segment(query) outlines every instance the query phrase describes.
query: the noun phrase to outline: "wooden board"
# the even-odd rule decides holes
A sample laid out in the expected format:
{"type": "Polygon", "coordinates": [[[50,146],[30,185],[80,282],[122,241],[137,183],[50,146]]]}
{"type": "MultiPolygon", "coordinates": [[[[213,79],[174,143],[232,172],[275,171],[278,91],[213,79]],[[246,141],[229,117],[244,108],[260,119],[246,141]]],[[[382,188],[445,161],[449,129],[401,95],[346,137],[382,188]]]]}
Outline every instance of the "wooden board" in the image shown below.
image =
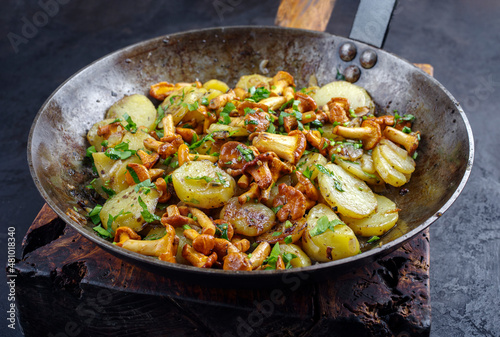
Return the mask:
{"type": "Polygon", "coordinates": [[[197,280],[199,285],[190,285],[149,272],[114,257],[80,235],[56,216],[46,204],[31,226],[23,242],[23,255],[16,265],[16,290],[20,320],[26,336],[91,336],[124,334],[128,336],[279,336],[283,335],[296,336],[428,336],[430,327],[429,269],[429,241],[427,230],[398,250],[374,263],[345,274],[331,275],[322,281],[310,282],[297,277],[281,287],[270,289],[229,289],[203,286],[203,279],[197,280]]]}

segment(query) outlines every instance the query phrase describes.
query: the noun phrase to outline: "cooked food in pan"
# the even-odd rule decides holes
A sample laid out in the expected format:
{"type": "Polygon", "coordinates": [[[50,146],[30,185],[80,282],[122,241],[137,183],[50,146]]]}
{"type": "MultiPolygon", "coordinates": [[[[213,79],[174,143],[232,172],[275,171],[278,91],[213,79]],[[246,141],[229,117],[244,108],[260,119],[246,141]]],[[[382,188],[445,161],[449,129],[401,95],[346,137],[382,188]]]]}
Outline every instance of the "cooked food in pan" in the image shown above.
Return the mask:
{"type": "Polygon", "coordinates": [[[363,88],[344,81],[336,81],[321,87],[296,88],[294,79],[288,72],[280,71],[273,77],[254,75],[242,76],[234,88],[216,79],[207,82],[177,83],[160,82],[151,86],[150,95],[158,105],[142,94],[123,97],[107,111],[106,118],[92,126],[87,135],[90,146],[87,151],[96,175],[88,186],[104,200],[88,212],[96,233],[120,247],[167,262],[188,264],[202,268],[221,268],[227,270],[260,270],[304,267],[317,262],[326,262],[360,254],[362,245],[372,246],[397,223],[399,210],[395,203],[382,195],[374,193],[386,184],[398,187],[406,184],[414,170],[420,134],[412,129],[413,115],[375,115],[375,104],[363,88]]]}

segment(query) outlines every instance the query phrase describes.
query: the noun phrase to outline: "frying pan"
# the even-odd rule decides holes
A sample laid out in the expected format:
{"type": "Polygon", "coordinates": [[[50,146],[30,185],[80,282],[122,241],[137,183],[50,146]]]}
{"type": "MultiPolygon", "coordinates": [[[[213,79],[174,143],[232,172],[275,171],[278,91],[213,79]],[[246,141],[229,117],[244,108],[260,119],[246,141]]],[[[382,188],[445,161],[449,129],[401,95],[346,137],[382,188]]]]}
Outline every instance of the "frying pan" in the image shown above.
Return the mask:
{"type": "Polygon", "coordinates": [[[469,176],[473,160],[473,140],[470,125],[460,105],[440,83],[410,63],[385,51],[354,40],[325,33],[295,29],[250,26],[242,27],[203,29],[159,37],[127,47],[102,58],[79,71],[65,82],[47,99],[36,116],[29,136],[28,149],[28,161],[33,179],[42,196],[53,210],[68,224],[89,240],[115,255],[139,266],[166,276],[188,280],[198,280],[201,276],[206,284],[253,286],[278,282],[295,273],[305,273],[315,276],[340,272],[357,265],[368,263],[391,252],[422,231],[439,218],[460,194],[469,176]],[[417,167],[409,184],[405,186],[410,192],[401,196],[399,188],[390,188],[384,193],[402,209],[398,224],[382,241],[383,245],[352,257],[299,269],[278,271],[231,272],[214,269],[200,269],[189,266],[168,263],[119,248],[99,237],[93,232],[91,223],[77,221],[66,214],[76,208],[81,215],[86,215],[80,203],[89,199],[84,187],[90,179],[90,169],[82,164],[88,146],[85,136],[89,128],[96,122],[103,119],[106,110],[122,96],[136,93],[147,94],[150,84],[166,80],[170,82],[219,79],[233,86],[240,76],[260,72],[259,64],[265,59],[270,75],[284,69],[293,75],[299,88],[306,85],[311,75],[315,75],[320,86],[335,80],[338,69],[343,70],[349,65],[360,65],[358,56],[348,63],[339,58],[339,47],[347,42],[352,42],[359,52],[372,49],[379,59],[373,68],[365,69],[360,66],[361,75],[356,84],[365,88],[376,102],[379,114],[391,113],[396,109],[401,113],[416,115],[414,129],[420,130],[423,136],[418,152],[417,167]]]}

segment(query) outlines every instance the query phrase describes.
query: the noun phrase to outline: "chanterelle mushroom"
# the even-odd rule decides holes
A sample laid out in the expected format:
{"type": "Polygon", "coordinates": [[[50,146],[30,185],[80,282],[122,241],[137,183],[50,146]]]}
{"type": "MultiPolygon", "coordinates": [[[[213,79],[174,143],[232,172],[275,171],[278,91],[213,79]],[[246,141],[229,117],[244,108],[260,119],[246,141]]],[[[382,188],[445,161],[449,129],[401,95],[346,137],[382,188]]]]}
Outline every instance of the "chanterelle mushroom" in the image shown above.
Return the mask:
{"type": "Polygon", "coordinates": [[[141,240],[140,236],[127,227],[118,227],[115,234],[115,239],[116,245],[128,250],[136,252],[145,255],[158,257],[160,260],[175,263],[176,261],[175,257],[177,250],[179,239],[175,234],[174,228],[170,225],[166,225],[166,235],[160,239],[156,240],[141,240]]]}
{"type": "Polygon", "coordinates": [[[273,202],[273,207],[277,207],[282,206],[276,215],[281,222],[285,222],[287,220],[295,220],[299,219],[304,216],[306,209],[306,198],[300,191],[293,187],[287,185],[283,183],[278,186],[278,197],[277,195],[273,202]]]}
{"type": "Polygon", "coordinates": [[[295,130],[286,135],[281,135],[264,132],[251,134],[249,138],[252,139],[252,144],[261,152],[273,152],[281,158],[293,164],[296,164],[304,153],[306,146],[306,139],[302,132],[295,130]]]}
{"type": "Polygon", "coordinates": [[[381,138],[381,129],[379,124],[372,120],[368,119],[363,122],[361,127],[346,127],[338,125],[333,131],[336,134],[345,138],[354,139],[360,139],[363,143],[363,148],[366,150],[371,150],[377,145],[381,138]]]}

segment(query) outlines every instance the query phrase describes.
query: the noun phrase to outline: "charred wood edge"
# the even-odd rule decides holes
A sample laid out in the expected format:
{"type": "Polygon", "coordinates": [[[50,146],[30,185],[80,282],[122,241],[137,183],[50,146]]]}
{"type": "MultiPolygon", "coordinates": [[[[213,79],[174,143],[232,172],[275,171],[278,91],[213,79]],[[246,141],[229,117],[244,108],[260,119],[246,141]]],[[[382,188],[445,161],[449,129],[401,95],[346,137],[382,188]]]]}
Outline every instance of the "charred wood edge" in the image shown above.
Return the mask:
{"type": "Polygon", "coordinates": [[[24,238],[22,242],[22,260],[31,252],[39,248],[48,244],[63,235],[67,226],[47,204],[44,205],[33,222],[24,238]]]}
{"type": "MultiPolygon", "coordinates": [[[[400,273],[406,262],[413,262],[415,271],[406,275],[412,277],[421,276],[424,283],[428,278],[428,263],[425,258],[428,254],[428,235],[424,233],[414,238],[416,246],[411,245],[413,241],[402,247],[400,252],[396,252],[377,261],[378,266],[372,267],[366,267],[378,272],[380,278],[396,297],[402,295],[396,287],[398,276],[405,276],[400,273]],[[411,259],[410,253],[419,247],[418,240],[426,240],[427,244],[419,259],[411,259]],[[417,270],[423,270],[423,275],[414,275],[417,270]]],[[[70,228],[66,232],[66,224],[57,217],[50,208],[43,208],[30,228],[23,242],[23,260],[31,252],[48,244],[64,235],[72,236],[79,234],[70,228]]],[[[67,292],[77,298],[82,298],[82,287],[95,286],[103,286],[88,279],[84,280],[87,273],[87,267],[85,261],[77,261],[63,266],[56,271],[51,271],[49,277],[54,286],[67,292]]],[[[199,316],[197,305],[202,304],[210,304],[219,308],[235,309],[235,306],[221,303],[216,304],[201,300],[181,298],[175,299],[171,296],[155,292],[144,294],[134,290],[125,288],[117,290],[112,287],[106,287],[119,293],[124,292],[129,295],[146,296],[153,298],[158,295],[170,301],[201,330],[208,331],[217,332],[206,323],[199,316]]],[[[322,313],[320,300],[321,290],[319,284],[313,284],[311,292],[312,298],[312,313],[311,320],[305,323],[301,334],[310,335],[319,329],[332,328],[332,325],[328,324],[328,313],[322,313]]],[[[376,328],[370,333],[380,333],[384,327],[369,327],[361,321],[354,321],[347,316],[335,323],[336,330],[341,336],[343,331],[353,332],[358,327],[360,335],[366,334],[369,328],[376,328]]],[[[403,316],[392,317],[388,314],[385,320],[383,314],[379,322],[391,329],[392,325],[399,324],[393,320],[404,320],[403,316]]],[[[428,335],[430,325],[424,323],[421,329],[413,330],[415,335],[422,336],[428,335]]],[[[246,317],[245,315],[253,310],[252,307],[238,307],[240,316],[246,317]]],[[[413,301],[413,305],[418,305],[422,303],[416,303],[416,298],[411,298],[402,302],[398,301],[395,305],[413,301]]],[[[42,271],[35,272],[34,268],[30,274],[43,277],[47,275],[42,271]]],[[[356,309],[343,306],[355,315],[359,314],[356,309]]],[[[268,322],[254,332],[265,332],[261,329],[271,325],[268,322]]],[[[430,298],[422,297],[424,303],[430,298]]],[[[380,308],[374,310],[385,309],[376,303],[380,308]]],[[[391,302],[384,304],[391,306],[391,302]]],[[[288,333],[293,333],[291,328],[288,333]]],[[[304,281],[304,285],[309,283],[304,281]]],[[[428,283],[424,286],[428,288],[428,283]]],[[[326,333],[331,331],[327,329],[326,333]]]]}

